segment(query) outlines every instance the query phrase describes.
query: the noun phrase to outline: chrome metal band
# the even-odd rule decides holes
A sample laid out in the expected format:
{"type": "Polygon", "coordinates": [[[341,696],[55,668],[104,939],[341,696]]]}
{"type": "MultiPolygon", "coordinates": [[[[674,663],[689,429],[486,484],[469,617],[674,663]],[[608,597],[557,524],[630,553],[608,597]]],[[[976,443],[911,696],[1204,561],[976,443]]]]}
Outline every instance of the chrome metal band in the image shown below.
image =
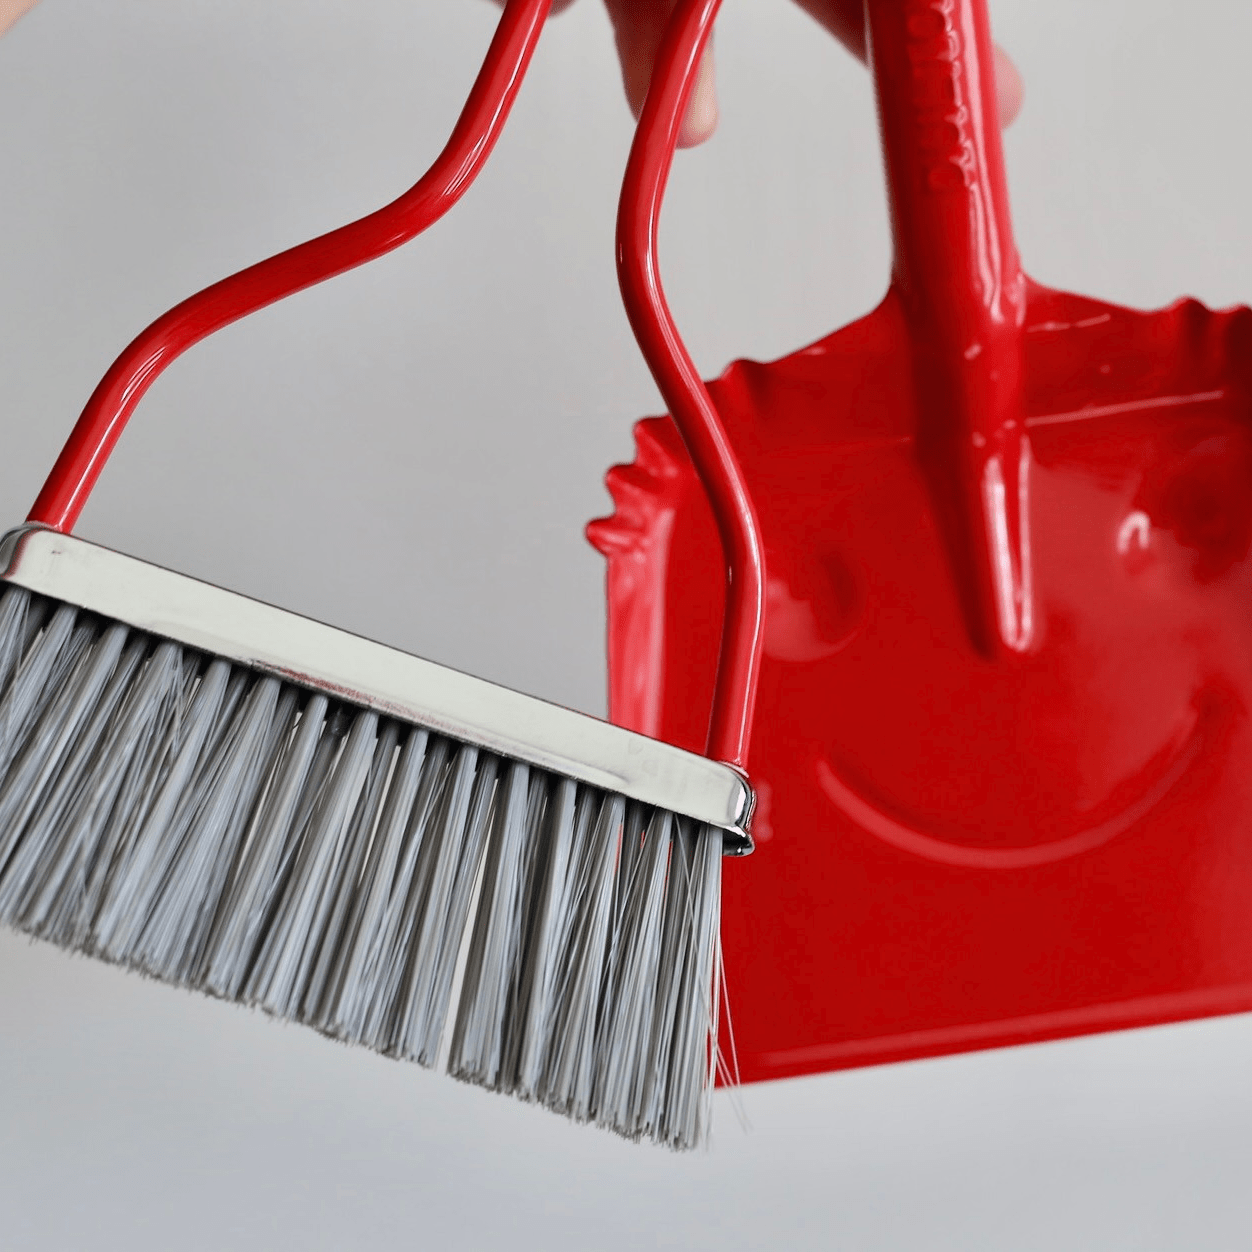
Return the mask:
{"type": "Polygon", "coordinates": [[[597,719],[497,685],[229,591],[49,529],[26,526],[0,538],[0,578],[30,590],[283,679],[480,746],[487,750],[723,829],[726,853],[740,855],[753,849],[747,826],[753,799],[749,785],[736,769],[597,719]]]}

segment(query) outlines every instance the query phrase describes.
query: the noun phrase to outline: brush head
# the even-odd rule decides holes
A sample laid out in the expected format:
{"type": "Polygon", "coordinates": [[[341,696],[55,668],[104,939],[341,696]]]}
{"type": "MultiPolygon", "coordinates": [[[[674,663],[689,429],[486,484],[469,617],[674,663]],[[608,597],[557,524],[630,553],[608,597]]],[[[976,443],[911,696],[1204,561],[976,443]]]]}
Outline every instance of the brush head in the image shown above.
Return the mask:
{"type": "Polygon", "coordinates": [[[717,1012],[717,941],[724,831],[708,814],[743,817],[751,800],[738,774],[691,755],[49,531],[29,530],[5,539],[8,568],[0,587],[0,921],[34,936],[313,1028],[634,1137],[690,1148],[707,1134],[717,1012]],[[529,732],[527,757],[508,749],[529,732]]]}

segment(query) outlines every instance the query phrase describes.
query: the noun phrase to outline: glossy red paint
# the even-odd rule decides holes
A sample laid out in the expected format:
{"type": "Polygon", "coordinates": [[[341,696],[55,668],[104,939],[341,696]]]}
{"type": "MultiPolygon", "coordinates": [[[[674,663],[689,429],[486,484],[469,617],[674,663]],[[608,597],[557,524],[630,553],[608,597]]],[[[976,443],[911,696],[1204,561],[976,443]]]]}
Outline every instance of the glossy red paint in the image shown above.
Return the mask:
{"type": "Polygon", "coordinates": [[[695,0],[677,7],[658,54],[653,79],[632,144],[621,192],[617,229],[617,267],[624,305],[637,339],[695,467],[716,524],[722,555],[723,600],[720,651],[706,732],[698,750],[743,770],[746,765],[760,669],[764,607],[764,577],[759,522],[745,478],[716,406],[683,344],[661,286],[657,258],[659,216],[681,125],[720,0],[695,0]]]}
{"type": "Polygon", "coordinates": [[[186,350],[217,330],[265,306],[378,257],[409,241],[446,213],[472,184],[492,151],[516,98],[552,0],[508,0],[486,58],[445,148],[423,177],[399,198],[367,216],[255,264],[195,294],[154,321],[126,347],[93,392],[26,520],[66,532],[73,526],[134,409],[157,377],[186,350]]]}
{"type": "MultiPolygon", "coordinates": [[[[1211,312],[1191,300],[1147,314],[1048,289],[1022,278],[1010,232],[983,0],[871,0],[869,22],[897,252],[889,294],[869,316],[780,362],[736,362],[710,391],[760,524],[765,586],[763,649],[747,769],[758,790],[755,855],[725,865],[723,940],[739,1067],[747,1081],[1252,1008],[1252,490],[1252,311],[1211,312]]],[[[693,749],[704,748],[722,633],[726,575],[711,509],[673,422],[657,417],[639,423],[635,464],[609,472],[616,514],[590,525],[590,538],[608,557],[610,709],[614,721],[693,749]]]]}

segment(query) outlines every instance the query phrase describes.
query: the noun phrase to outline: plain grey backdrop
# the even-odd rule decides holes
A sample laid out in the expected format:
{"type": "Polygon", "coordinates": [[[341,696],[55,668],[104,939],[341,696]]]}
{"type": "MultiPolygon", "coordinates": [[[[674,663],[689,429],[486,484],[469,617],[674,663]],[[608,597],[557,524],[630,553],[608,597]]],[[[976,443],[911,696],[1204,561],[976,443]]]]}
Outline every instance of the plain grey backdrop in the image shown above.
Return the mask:
{"type": "MultiPolygon", "coordinates": [[[[714,1149],[691,1159],[634,1147],[500,1098],[4,935],[0,937],[0,1249],[18,1250],[631,1248],[1044,1249],[1247,1249],[1252,1211],[1252,1019],[1236,1018],[772,1084],[717,1098],[714,1149]]],[[[604,711],[602,566],[580,529],[607,507],[602,471],[632,454],[631,421],[659,406],[618,304],[612,261],[612,216],[630,132],[603,10],[584,0],[547,30],[499,153],[458,211],[408,249],[232,327],[173,367],[140,408],[81,523],[82,535],[579,708],[604,711]]],[[[165,307],[228,271],[377,206],[412,182],[442,144],[491,34],[497,11],[474,0],[47,0],[0,44],[0,522],[20,522],[81,403],[124,341],[165,307]]],[[[1028,96],[1006,143],[1019,244],[1039,280],[1146,307],[1190,293],[1219,306],[1252,297],[1252,179],[1247,136],[1252,5],[1220,0],[991,0],[995,32],[1021,66],[1028,96]]],[[[885,287],[888,246],[870,88],[864,70],[785,0],[727,0],[718,35],[723,121],[715,141],[678,161],[662,238],[672,303],[703,369],[717,373],[734,355],[779,356],[869,309],[885,287]]]]}

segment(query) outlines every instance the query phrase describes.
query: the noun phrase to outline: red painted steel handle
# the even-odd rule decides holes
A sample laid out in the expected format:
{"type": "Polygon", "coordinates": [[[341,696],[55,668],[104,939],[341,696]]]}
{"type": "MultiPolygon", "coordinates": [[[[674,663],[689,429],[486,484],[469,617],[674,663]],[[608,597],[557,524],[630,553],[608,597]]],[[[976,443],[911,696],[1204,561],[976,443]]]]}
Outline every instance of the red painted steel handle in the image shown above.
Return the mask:
{"type": "Polygon", "coordinates": [[[1012,234],[994,80],[994,60],[985,0],[865,0],[869,58],[876,87],[894,241],[893,286],[900,296],[910,330],[918,414],[917,449],[931,486],[973,641],[986,654],[1006,656],[1030,649],[1034,627],[1029,526],[1030,446],[1023,426],[1021,340],[1027,290],[1012,234]]]}
{"type": "Polygon", "coordinates": [[[963,352],[972,344],[1018,327],[1023,303],[1023,279],[1012,230],[993,72],[994,60],[985,0],[866,0],[866,24],[870,63],[874,76],[887,176],[894,247],[893,278],[909,312],[936,344],[963,352]]]}
{"type": "Polygon", "coordinates": [[[552,0],[509,0],[483,64],[447,145],[421,180],[399,198],[374,213],[247,268],[197,293],[156,320],[123,351],[92,394],[27,519],[65,532],[71,529],[130,415],[155,378],[184,351],[218,329],[273,302],[387,253],[426,229],[457,202],[481,170],[501,133],[530,60],[552,0]]]}
{"type": "Polygon", "coordinates": [[[618,273],[624,302],[639,345],[687,448],[713,510],[727,566],[727,602],[707,750],[707,755],[745,769],[746,765],[762,646],[764,571],[759,526],[746,483],[709,392],[685,348],[668,307],[661,284],[657,251],[658,222],[681,123],[720,0],[680,0],[669,23],[630,153],[620,200],[617,230],[618,273]]]}

